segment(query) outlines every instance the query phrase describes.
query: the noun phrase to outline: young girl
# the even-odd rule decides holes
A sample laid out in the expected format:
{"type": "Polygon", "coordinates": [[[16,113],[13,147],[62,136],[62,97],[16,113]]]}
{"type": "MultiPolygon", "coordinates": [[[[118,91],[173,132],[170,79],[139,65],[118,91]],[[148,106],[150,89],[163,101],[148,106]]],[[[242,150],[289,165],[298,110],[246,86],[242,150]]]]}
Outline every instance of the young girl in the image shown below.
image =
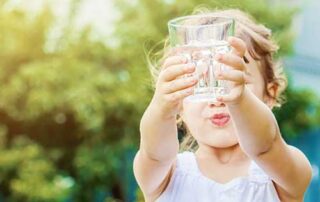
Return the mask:
{"type": "Polygon", "coordinates": [[[303,153],[296,148],[287,144],[282,138],[275,118],[271,110],[275,105],[279,104],[279,96],[286,86],[283,77],[279,72],[280,68],[274,65],[271,57],[278,47],[271,39],[271,31],[262,25],[255,24],[249,16],[238,10],[226,10],[209,13],[210,15],[231,18],[235,19],[235,37],[231,37],[228,42],[233,49],[231,53],[216,56],[215,59],[231,67],[230,71],[214,72],[219,79],[231,81],[233,85],[228,95],[218,98],[218,102],[210,103],[193,103],[183,102],[183,99],[193,93],[193,87],[197,82],[197,77],[182,77],[195,71],[195,66],[188,63],[187,59],[172,51],[164,56],[164,60],[156,77],[155,93],[141,120],[140,128],[141,136],[140,149],[137,153],[134,162],[134,172],[139,185],[147,201],[170,202],[248,202],[303,201],[304,194],[310,182],[312,174],[311,167],[303,153]],[[177,117],[181,118],[182,123],[188,134],[184,140],[183,145],[189,147],[188,151],[178,153],[179,149],[178,132],[176,123],[177,117]]]}

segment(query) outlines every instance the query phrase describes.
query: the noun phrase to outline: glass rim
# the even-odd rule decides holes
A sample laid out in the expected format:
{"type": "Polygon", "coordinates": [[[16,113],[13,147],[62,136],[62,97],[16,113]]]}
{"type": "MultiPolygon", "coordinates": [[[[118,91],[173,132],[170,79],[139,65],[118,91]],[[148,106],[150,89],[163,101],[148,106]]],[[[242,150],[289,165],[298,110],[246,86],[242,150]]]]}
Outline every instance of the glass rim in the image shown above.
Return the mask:
{"type": "Polygon", "coordinates": [[[235,23],[235,20],[233,18],[229,17],[225,17],[212,14],[205,14],[201,15],[191,15],[183,16],[175,18],[172,19],[168,21],[168,27],[174,27],[179,28],[183,27],[188,28],[202,27],[217,26],[221,26],[221,24],[231,24],[235,23]],[[197,18],[202,18],[204,17],[214,17],[224,19],[224,21],[215,23],[214,24],[196,25],[186,25],[180,24],[178,23],[186,19],[197,18]]]}

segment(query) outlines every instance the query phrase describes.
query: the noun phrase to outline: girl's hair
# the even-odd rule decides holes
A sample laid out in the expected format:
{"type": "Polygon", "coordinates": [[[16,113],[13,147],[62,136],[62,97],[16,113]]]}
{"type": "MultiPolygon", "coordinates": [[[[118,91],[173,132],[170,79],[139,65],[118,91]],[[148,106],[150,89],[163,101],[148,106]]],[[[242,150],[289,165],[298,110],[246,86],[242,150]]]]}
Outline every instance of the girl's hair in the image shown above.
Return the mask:
{"type": "MultiPolygon", "coordinates": [[[[233,18],[235,21],[235,36],[242,39],[246,43],[248,52],[254,60],[260,62],[260,71],[265,82],[265,92],[267,96],[275,100],[275,106],[280,107],[284,100],[282,94],[287,85],[287,81],[281,66],[273,61],[273,56],[277,51],[279,47],[271,38],[271,30],[261,24],[257,24],[251,16],[239,10],[234,9],[224,10],[218,10],[212,11],[202,8],[194,10],[193,14],[198,15],[208,14],[217,17],[224,17],[233,18]],[[277,88],[275,96],[271,95],[266,88],[268,83],[273,83],[277,88]]],[[[161,70],[161,64],[165,58],[172,54],[169,50],[168,39],[167,37],[164,44],[164,49],[154,54],[153,57],[157,58],[161,55],[161,59],[153,63],[149,53],[148,60],[150,71],[153,77],[154,87],[158,77],[159,73],[161,70]]],[[[178,127],[185,135],[180,148],[183,150],[193,150],[197,148],[197,144],[195,140],[191,135],[187,127],[180,117],[178,115],[177,120],[178,127]]]]}

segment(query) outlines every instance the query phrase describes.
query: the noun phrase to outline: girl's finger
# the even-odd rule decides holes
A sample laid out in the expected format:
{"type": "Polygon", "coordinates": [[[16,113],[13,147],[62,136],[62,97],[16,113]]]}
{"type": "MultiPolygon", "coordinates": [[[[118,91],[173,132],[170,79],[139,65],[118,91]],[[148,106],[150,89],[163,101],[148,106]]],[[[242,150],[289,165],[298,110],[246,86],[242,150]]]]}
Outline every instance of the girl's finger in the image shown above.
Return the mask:
{"type": "Polygon", "coordinates": [[[183,64],[187,63],[187,58],[183,56],[170,56],[172,57],[168,57],[164,62],[162,68],[164,69],[170,66],[174,65],[183,64]]]}
{"type": "Polygon", "coordinates": [[[229,43],[233,48],[232,52],[237,55],[241,58],[243,58],[246,52],[247,48],[245,43],[242,39],[235,37],[229,37],[228,40],[229,43]]]}
{"type": "Polygon", "coordinates": [[[190,87],[179,91],[177,91],[173,93],[164,95],[165,100],[169,102],[173,102],[175,103],[180,101],[185,98],[189,96],[194,93],[194,88],[192,87],[190,87]]]}
{"type": "Polygon", "coordinates": [[[237,55],[231,53],[228,53],[224,54],[218,54],[215,56],[215,60],[226,65],[234,68],[240,70],[245,70],[246,67],[245,66],[243,59],[241,58],[237,55]]]}
{"type": "Polygon", "coordinates": [[[246,83],[246,77],[244,72],[237,70],[228,70],[226,71],[216,71],[215,74],[217,79],[222,80],[226,80],[234,82],[239,84],[243,84],[246,83]]]}
{"type": "Polygon", "coordinates": [[[192,76],[191,77],[187,77],[174,80],[166,83],[164,89],[164,93],[167,94],[173,93],[177,91],[185,89],[193,86],[197,83],[198,79],[196,77],[192,76]]]}
{"type": "Polygon", "coordinates": [[[173,80],[180,76],[185,75],[183,74],[191,73],[195,71],[195,65],[192,63],[187,63],[189,64],[184,64],[174,65],[169,67],[165,69],[161,72],[160,71],[159,79],[160,79],[165,82],[168,82],[173,80]]]}

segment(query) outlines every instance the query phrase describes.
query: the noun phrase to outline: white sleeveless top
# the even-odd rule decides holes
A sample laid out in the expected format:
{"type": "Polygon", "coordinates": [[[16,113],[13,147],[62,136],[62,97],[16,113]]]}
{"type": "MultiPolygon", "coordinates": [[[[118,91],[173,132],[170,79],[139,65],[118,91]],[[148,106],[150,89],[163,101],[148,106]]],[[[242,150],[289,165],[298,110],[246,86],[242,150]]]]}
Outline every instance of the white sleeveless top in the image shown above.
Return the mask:
{"type": "Polygon", "coordinates": [[[252,160],[252,162],[249,168],[248,176],[238,177],[225,184],[218,183],[202,175],[198,167],[194,153],[190,152],[185,152],[178,154],[176,168],[166,189],[155,202],[280,202],[271,178],[256,164],[252,160]]]}

